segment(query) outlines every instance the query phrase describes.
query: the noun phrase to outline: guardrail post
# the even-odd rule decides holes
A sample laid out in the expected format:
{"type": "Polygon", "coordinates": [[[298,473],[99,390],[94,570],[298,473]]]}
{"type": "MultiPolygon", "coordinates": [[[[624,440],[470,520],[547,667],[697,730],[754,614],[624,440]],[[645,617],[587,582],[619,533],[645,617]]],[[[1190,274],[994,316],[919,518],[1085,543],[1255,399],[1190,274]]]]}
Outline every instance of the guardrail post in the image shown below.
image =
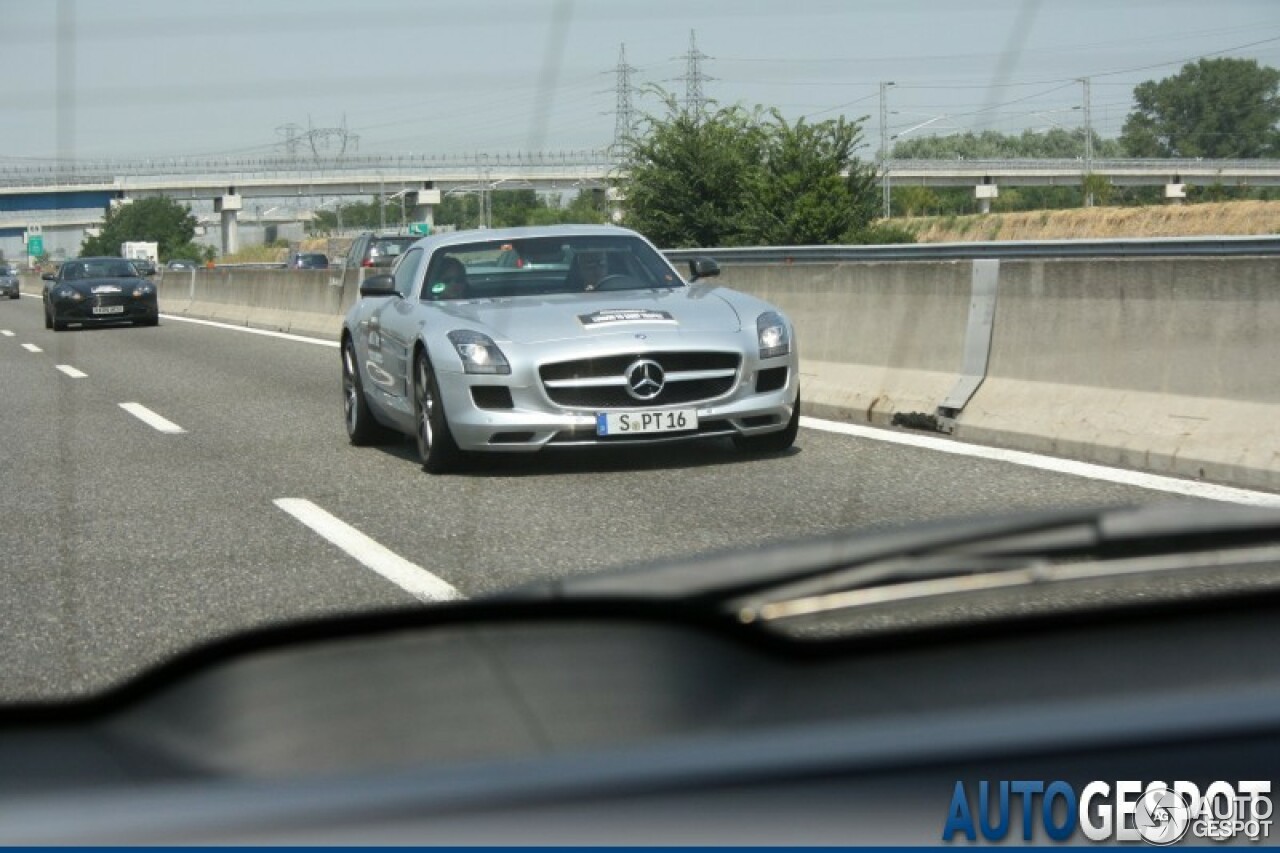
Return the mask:
{"type": "Polygon", "coordinates": [[[996,259],[979,259],[972,261],[972,282],[970,308],[965,338],[962,374],[951,391],[938,406],[936,416],[939,430],[948,433],[954,432],[957,417],[985,379],[990,352],[997,298],[1000,260],[996,259]]]}

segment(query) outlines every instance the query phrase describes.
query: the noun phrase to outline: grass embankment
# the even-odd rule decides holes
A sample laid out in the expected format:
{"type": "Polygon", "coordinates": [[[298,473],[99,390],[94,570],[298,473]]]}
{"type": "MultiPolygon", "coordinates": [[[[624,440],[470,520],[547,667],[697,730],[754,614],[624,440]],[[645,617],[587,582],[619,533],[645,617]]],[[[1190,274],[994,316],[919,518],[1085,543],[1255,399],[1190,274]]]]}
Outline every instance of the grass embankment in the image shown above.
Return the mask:
{"type": "Polygon", "coordinates": [[[1100,207],[1081,209],[995,213],[983,215],[896,218],[892,223],[912,230],[918,242],[938,242],[1173,237],[1192,236],[1263,235],[1280,233],[1280,201],[1240,201],[1231,202],[1139,207],[1100,207]]]}

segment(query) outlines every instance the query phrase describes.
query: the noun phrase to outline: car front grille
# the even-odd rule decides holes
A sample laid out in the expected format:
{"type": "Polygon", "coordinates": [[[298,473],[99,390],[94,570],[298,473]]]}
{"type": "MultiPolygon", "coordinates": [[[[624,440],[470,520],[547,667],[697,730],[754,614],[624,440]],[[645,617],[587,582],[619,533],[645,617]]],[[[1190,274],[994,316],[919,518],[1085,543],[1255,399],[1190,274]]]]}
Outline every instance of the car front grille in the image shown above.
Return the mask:
{"type": "Polygon", "coordinates": [[[549,400],[563,407],[594,409],[629,409],[691,404],[720,397],[730,392],[736,383],[741,360],[740,353],[681,351],[677,352],[635,353],[553,363],[540,367],[540,375],[549,400]],[[627,370],[640,361],[651,361],[661,369],[663,381],[661,391],[651,399],[637,399],[628,392],[627,370]]]}

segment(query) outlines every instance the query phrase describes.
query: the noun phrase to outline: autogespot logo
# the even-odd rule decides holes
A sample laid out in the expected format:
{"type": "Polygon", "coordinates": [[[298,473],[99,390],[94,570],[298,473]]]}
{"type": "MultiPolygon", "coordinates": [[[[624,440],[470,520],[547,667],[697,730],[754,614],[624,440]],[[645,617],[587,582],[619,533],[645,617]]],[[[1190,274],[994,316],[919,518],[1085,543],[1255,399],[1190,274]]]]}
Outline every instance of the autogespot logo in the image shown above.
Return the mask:
{"type": "Polygon", "coordinates": [[[977,783],[976,798],[964,782],[956,781],[941,838],[949,842],[959,836],[975,842],[980,834],[985,841],[1000,842],[1020,826],[1022,841],[1046,839],[1066,843],[1078,833],[1094,842],[1141,841],[1160,846],[1172,845],[1188,837],[1222,842],[1242,835],[1254,842],[1270,836],[1272,806],[1270,781],[1213,782],[1202,791],[1196,784],[1184,781],[1143,783],[1139,781],[1090,782],[1077,794],[1075,788],[1065,781],[1015,780],[977,783]]]}

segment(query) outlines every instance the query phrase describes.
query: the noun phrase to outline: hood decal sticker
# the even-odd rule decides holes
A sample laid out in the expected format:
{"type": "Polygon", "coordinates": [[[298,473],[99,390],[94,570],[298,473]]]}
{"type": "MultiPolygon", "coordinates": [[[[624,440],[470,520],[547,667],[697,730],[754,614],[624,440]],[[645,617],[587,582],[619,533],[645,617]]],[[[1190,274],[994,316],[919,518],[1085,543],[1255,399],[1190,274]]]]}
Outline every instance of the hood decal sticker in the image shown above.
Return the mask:
{"type": "Polygon", "coordinates": [[[662,324],[679,325],[670,312],[648,309],[624,309],[604,309],[588,314],[577,315],[579,322],[586,328],[594,328],[610,325],[633,324],[662,324]]]}

